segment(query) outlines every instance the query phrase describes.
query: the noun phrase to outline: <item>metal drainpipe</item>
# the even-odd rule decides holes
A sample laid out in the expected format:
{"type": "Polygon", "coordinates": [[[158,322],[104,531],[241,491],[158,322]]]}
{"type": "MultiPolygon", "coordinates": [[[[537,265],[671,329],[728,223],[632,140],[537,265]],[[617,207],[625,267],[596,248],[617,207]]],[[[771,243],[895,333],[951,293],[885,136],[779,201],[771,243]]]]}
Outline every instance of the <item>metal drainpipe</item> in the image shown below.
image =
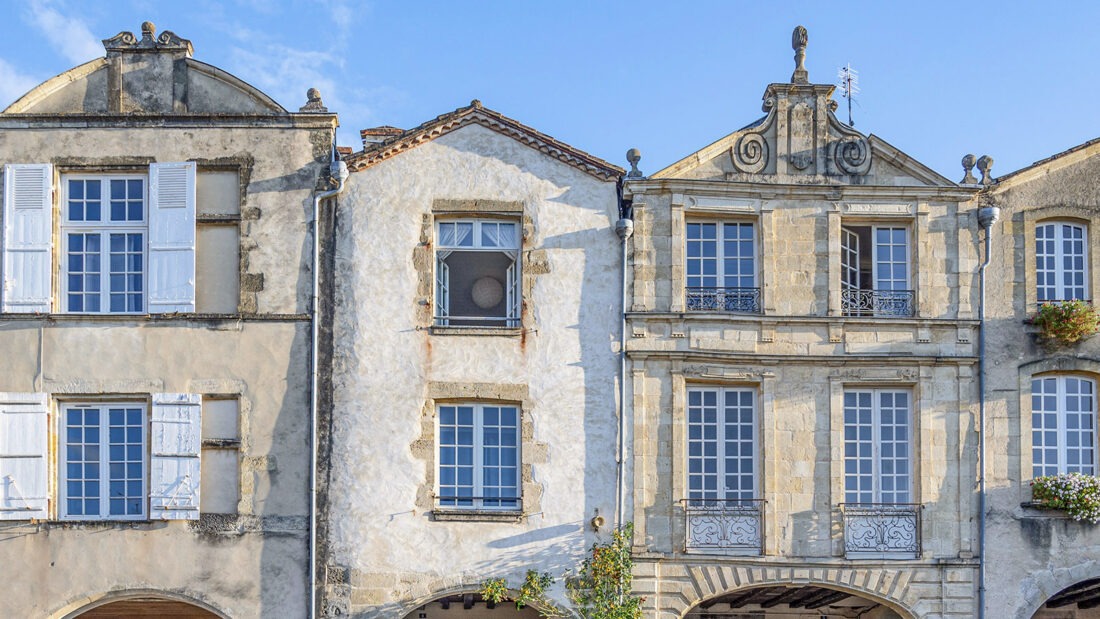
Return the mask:
{"type": "Polygon", "coordinates": [[[349,171],[345,162],[337,160],[335,137],[334,133],[329,174],[339,183],[335,189],[314,194],[312,211],[313,221],[312,289],[311,312],[311,363],[310,416],[311,449],[310,490],[309,576],[310,598],[309,618],[317,617],[317,518],[318,512],[317,493],[318,446],[319,322],[320,318],[319,307],[320,231],[319,224],[320,204],[322,200],[334,197],[344,190],[349,171]]]}
{"type": "Polygon", "coordinates": [[[617,468],[616,493],[615,528],[620,529],[624,518],[625,500],[625,456],[627,396],[626,379],[627,363],[626,342],[627,319],[626,315],[628,304],[627,292],[628,262],[628,242],[634,231],[634,222],[621,211],[621,218],[616,222],[615,231],[621,241],[621,299],[620,344],[618,435],[616,457],[617,468]]]}
{"type": "Polygon", "coordinates": [[[984,619],[985,609],[986,492],[985,389],[985,343],[986,269],[991,261],[991,227],[999,219],[1000,209],[995,206],[985,206],[978,209],[978,222],[985,232],[985,258],[979,269],[980,287],[979,320],[979,373],[978,377],[979,397],[979,490],[979,559],[978,618],[984,619]]]}

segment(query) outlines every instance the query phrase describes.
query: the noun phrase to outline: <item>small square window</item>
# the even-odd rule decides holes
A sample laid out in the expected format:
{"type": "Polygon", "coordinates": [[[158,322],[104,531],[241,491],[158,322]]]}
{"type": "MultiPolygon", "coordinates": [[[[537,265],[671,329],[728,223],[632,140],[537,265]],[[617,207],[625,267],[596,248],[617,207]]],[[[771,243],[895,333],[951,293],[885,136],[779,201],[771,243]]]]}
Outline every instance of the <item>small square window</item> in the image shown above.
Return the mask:
{"type": "Polygon", "coordinates": [[[518,221],[459,220],[437,222],[435,324],[439,326],[478,327],[518,327],[520,318],[521,291],[519,255],[520,239],[518,221]]]}

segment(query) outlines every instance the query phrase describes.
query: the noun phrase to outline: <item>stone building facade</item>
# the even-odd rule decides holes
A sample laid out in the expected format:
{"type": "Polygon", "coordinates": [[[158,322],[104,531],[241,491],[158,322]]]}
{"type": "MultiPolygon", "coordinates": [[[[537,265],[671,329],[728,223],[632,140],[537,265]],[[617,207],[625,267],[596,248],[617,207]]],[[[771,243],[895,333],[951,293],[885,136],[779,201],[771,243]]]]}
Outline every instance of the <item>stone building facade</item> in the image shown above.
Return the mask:
{"type": "Polygon", "coordinates": [[[486,579],[504,578],[514,594],[530,568],[559,579],[550,591],[552,605],[568,609],[560,576],[578,567],[587,546],[610,535],[616,503],[616,389],[621,270],[616,184],[624,171],[474,102],[407,131],[385,128],[364,131],[364,149],[346,158],[352,172],[335,216],[334,320],[331,349],[333,406],[327,427],[331,452],[324,458],[323,613],[361,617],[536,617],[537,611],[484,601],[478,593],[486,579]]]}
{"type": "Polygon", "coordinates": [[[145,23],[139,36],[125,32],[105,41],[106,55],[42,83],[0,114],[0,161],[3,165],[3,287],[0,300],[0,509],[0,557],[5,583],[0,616],[53,618],[115,616],[306,617],[308,597],[311,201],[330,161],[336,118],[315,104],[311,113],[290,113],[267,96],[222,70],[193,59],[191,42],[145,23]]]}
{"type": "Polygon", "coordinates": [[[1100,374],[1100,342],[1093,338],[1065,345],[1041,337],[1027,322],[1041,303],[1078,299],[1094,301],[1100,282],[1096,259],[1100,227],[1100,143],[1094,140],[1000,178],[979,201],[1001,208],[1001,218],[992,228],[987,307],[987,356],[988,512],[987,577],[989,616],[1046,619],[1100,617],[1100,532],[1093,524],[1071,520],[1064,512],[1040,509],[1032,501],[1030,482],[1036,476],[1075,472],[1096,475],[1096,387],[1100,374]]]}
{"type": "Polygon", "coordinates": [[[975,451],[977,333],[975,276],[981,241],[971,200],[978,188],[956,184],[925,167],[877,136],[864,136],[835,118],[834,86],[811,84],[804,66],[806,31],[797,29],[794,38],[796,69],[789,82],[768,85],[763,98],[764,117],[646,178],[632,171],[623,191],[635,218],[628,353],[630,360],[636,586],[646,598],[646,616],[664,619],[707,617],[974,617],[977,574],[975,451]]]}

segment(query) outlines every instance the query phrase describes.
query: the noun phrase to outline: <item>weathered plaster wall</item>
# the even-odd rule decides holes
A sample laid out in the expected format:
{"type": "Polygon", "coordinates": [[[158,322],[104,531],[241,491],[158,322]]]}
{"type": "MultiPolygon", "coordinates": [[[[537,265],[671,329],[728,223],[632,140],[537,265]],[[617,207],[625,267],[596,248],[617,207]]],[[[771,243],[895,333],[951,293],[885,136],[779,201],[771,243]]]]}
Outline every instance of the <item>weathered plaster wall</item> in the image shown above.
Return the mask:
{"type": "Polygon", "coordinates": [[[1100,342],[1094,337],[1070,346],[1048,346],[1038,339],[1035,328],[1024,323],[1037,306],[1035,247],[1035,225],[1042,220],[1071,220],[1088,226],[1088,289],[1095,300],[1100,272],[1096,260],[1100,250],[1100,184],[1097,174],[1100,158],[1095,147],[1049,163],[993,190],[992,202],[1002,209],[1000,221],[993,226],[993,249],[988,274],[988,379],[989,397],[987,405],[989,504],[987,571],[990,615],[1026,619],[1053,594],[1080,581],[1100,577],[1100,531],[1093,525],[1072,521],[1062,512],[1041,510],[1023,505],[1031,501],[1032,458],[1031,417],[1031,377],[1048,372],[1073,373],[1100,381],[1100,342]]]}
{"type": "MultiPolygon", "coordinates": [[[[199,520],[84,524],[51,522],[5,524],[0,543],[0,557],[10,589],[0,600],[0,617],[60,617],[95,601],[135,591],[200,601],[230,617],[306,616],[308,600],[309,365],[310,225],[312,192],[326,167],[334,117],[206,118],[61,117],[54,115],[0,116],[0,163],[54,163],[58,173],[108,170],[142,172],[150,162],[198,161],[197,311],[218,313],[217,317],[81,317],[58,315],[37,318],[0,316],[0,349],[21,352],[0,358],[0,391],[49,393],[53,412],[50,422],[55,429],[58,398],[146,398],[154,392],[187,392],[238,400],[240,445],[218,451],[219,466],[203,470],[237,471],[236,478],[222,483],[240,496],[221,500],[220,513],[203,513],[199,520]]],[[[55,222],[59,216],[59,194],[55,194],[55,222]]],[[[49,475],[56,486],[58,473],[54,467],[49,475]]]]}
{"type": "Polygon", "coordinates": [[[307,411],[309,379],[303,359],[308,358],[308,324],[292,322],[182,321],[147,323],[126,319],[64,319],[56,321],[0,320],[0,339],[6,349],[25,352],[0,358],[0,392],[46,392],[58,398],[90,396],[145,399],[152,392],[185,392],[236,398],[240,404],[239,499],[235,515],[203,515],[199,521],[80,524],[53,522],[3,524],[0,561],[11,568],[6,575],[7,593],[0,598],[0,616],[49,616],[71,604],[97,599],[108,592],[141,589],[172,591],[202,600],[234,617],[261,617],[287,608],[304,610],[308,475],[307,411]]]}
{"type": "Polygon", "coordinates": [[[397,617],[446,590],[475,590],[486,577],[505,577],[517,585],[528,567],[557,575],[577,566],[584,549],[596,539],[587,523],[598,511],[610,525],[615,502],[615,344],[619,291],[618,239],[613,230],[617,207],[615,187],[477,124],[456,130],[351,176],[337,216],[334,402],[330,480],[327,607],[365,617],[397,617]],[[509,335],[459,335],[430,333],[430,286],[422,286],[423,270],[432,268],[430,215],[436,201],[519,203],[528,233],[522,247],[525,288],[522,329],[509,335]],[[434,396],[517,399],[523,409],[524,518],[518,523],[434,521],[424,498],[434,490],[434,396]]]}
{"type": "Polygon", "coordinates": [[[299,131],[288,121],[264,128],[246,122],[164,127],[149,121],[97,121],[79,130],[59,129],[56,124],[35,119],[0,117],[0,147],[4,163],[54,163],[58,173],[108,167],[138,172],[152,162],[198,161],[200,169],[210,168],[238,172],[242,181],[240,200],[241,265],[223,265],[223,269],[240,269],[241,311],[247,313],[305,314],[309,310],[311,242],[307,233],[312,205],[312,192],[327,165],[331,136],[331,116],[315,120],[299,131]]]}

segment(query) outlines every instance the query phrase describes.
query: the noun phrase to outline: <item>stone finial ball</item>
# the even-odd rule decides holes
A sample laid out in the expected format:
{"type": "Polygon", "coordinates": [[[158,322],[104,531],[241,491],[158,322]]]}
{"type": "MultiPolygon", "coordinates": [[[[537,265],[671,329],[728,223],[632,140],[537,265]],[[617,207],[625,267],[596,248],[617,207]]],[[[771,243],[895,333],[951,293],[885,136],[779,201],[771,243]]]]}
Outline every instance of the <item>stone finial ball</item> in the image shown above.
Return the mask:
{"type": "Polygon", "coordinates": [[[635,148],[630,148],[626,154],[626,158],[628,162],[633,164],[639,162],[641,158],[641,153],[639,149],[635,148]]]}
{"type": "Polygon", "coordinates": [[[155,25],[150,21],[146,21],[141,24],[141,31],[143,36],[147,36],[152,37],[154,34],[156,29],[155,25]]]}
{"type": "Polygon", "coordinates": [[[307,90],[307,101],[317,101],[321,99],[321,95],[320,91],[316,88],[311,88],[307,90]]]}
{"type": "Polygon", "coordinates": [[[994,162],[993,158],[987,155],[982,155],[977,161],[977,166],[980,171],[986,172],[991,169],[994,162]]]}
{"type": "Polygon", "coordinates": [[[976,161],[976,157],[972,154],[966,154],[962,159],[961,163],[964,169],[972,169],[975,165],[976,161]]]}

